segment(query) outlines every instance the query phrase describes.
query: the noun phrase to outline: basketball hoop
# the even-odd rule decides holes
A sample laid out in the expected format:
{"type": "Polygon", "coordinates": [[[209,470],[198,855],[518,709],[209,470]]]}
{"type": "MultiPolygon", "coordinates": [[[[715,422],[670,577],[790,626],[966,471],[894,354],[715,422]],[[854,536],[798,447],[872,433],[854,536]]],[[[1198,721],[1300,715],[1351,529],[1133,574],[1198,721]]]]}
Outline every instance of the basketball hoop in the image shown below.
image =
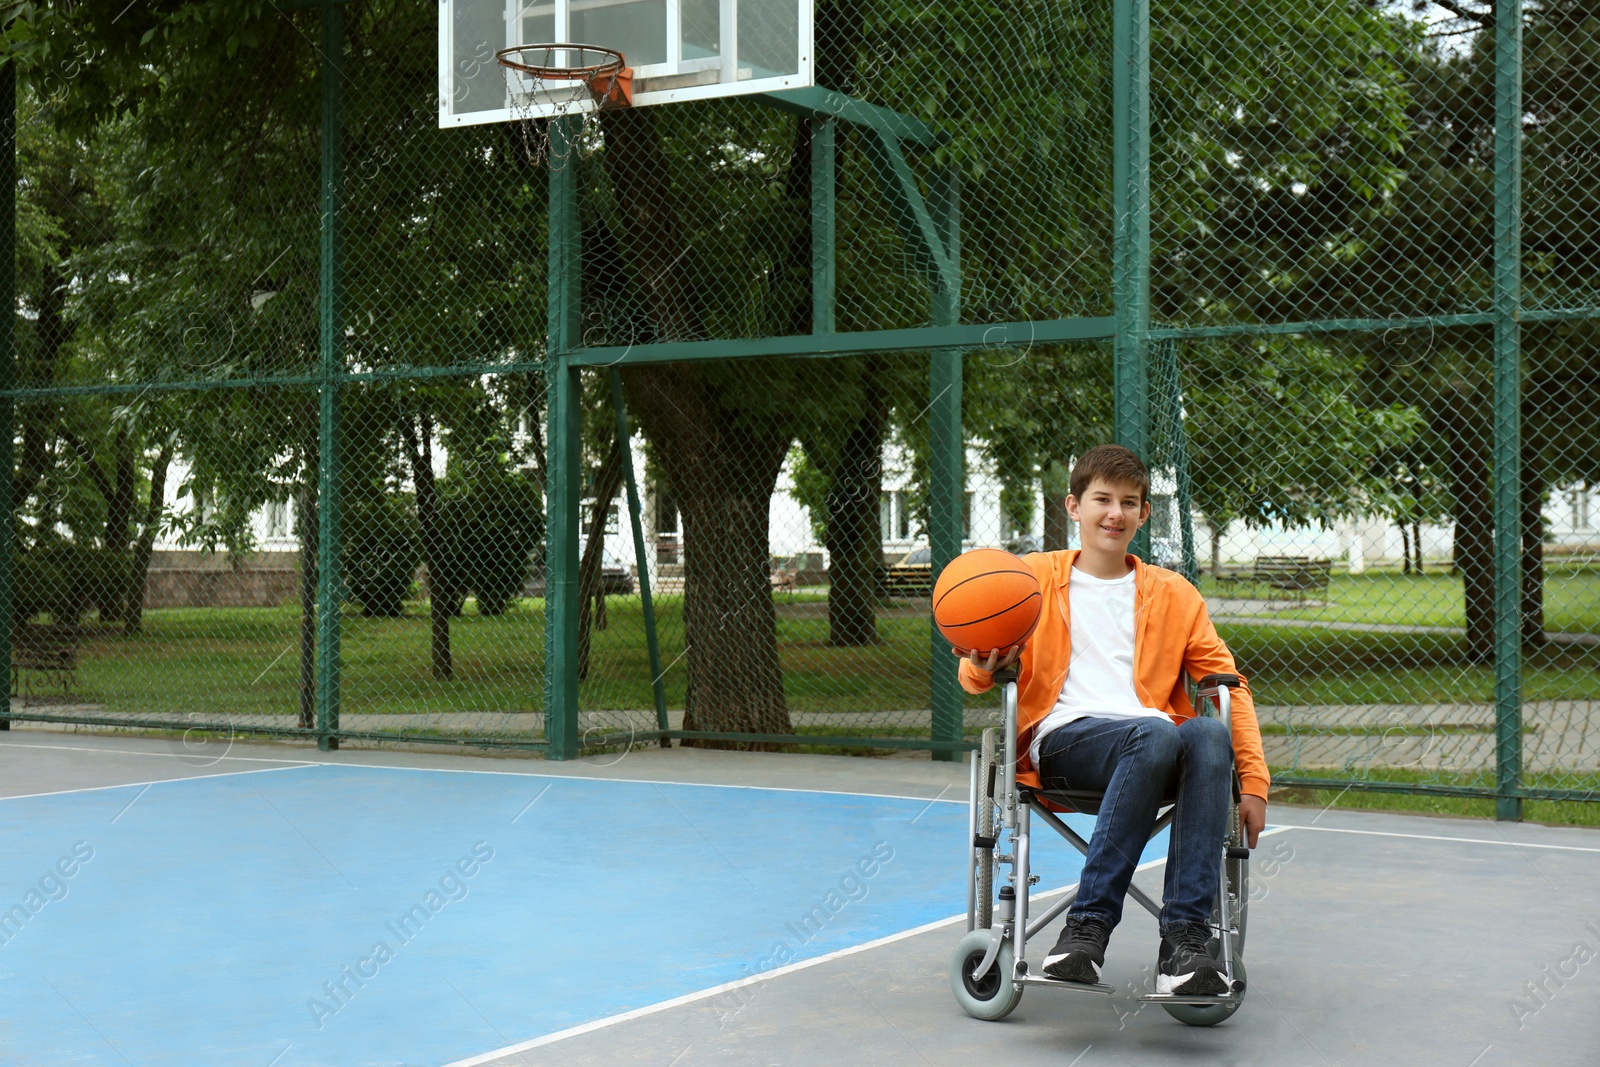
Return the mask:
{"type": "Polygon", "coordinates": [[[498,64],[507,71],[542,84],[535,86],[509,85],[512,112],[519,117],[529,161],[538,165],[550,152],[548,125],[542,119],[631,106],[633,97],[633,72],[621,51],[603,46],[569,43],[537,43],[501,49],[494,54],[498,64]],[[560,83],[570,83],[564,92],[560,83]]]}
{"type": "Polygon", "coordinates": [[[632,106],[632,73],[621,51],[601,46],[564,43],[541,43],[501,49],[495,53],[497,61],[503,66],[542,81],[581,81],[588,88],[601,108],[632,106]]]}

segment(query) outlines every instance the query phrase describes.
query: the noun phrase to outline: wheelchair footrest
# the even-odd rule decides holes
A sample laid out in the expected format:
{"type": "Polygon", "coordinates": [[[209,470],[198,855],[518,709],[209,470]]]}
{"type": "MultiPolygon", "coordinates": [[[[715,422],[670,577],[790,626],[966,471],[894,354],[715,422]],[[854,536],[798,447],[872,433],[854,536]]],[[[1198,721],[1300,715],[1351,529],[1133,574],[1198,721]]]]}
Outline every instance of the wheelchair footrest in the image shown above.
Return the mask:
{"type": "Polygon", "coordinates": [[[1045,986],[1065,990],[1106,995],[1113,995],[1116,991],[1115,987],[1103,984],[1091,984],[1060,980],[1042,976],[1030,975],[1026,976],[1016,980],[1018,984],[1028,986],[1045,986]]]}
{"type": "Polygon", "coordinates": [[[1147,994],[1140,996],[1139,1001],[1169,1004],[1200,1005],[1204,1006],[1233,1004],[1242,999],[1242,992],[1233,994],[1195,995],[1169,994],[1147,994]]]}

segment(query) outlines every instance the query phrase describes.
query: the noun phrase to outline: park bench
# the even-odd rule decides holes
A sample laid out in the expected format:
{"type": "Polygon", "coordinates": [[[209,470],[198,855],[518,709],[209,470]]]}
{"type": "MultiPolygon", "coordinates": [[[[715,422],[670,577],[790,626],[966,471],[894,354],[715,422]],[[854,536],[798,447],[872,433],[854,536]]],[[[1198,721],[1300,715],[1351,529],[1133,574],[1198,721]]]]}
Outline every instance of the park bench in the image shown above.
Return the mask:
{"type": "Polygon", "coordinates": [[[65,700],[71,692],[76,676],[78,653],[82,632],[79,626],[68,624],[43,624],[27,623],[13,630],[11,650],[12,681],[11,696],[21,698],[24,703],[57,702],[65,700]]]}
{"type": "Polygon", "coordinates": [[[1300,596],[1312,591],[1326,591],[1330,583],[1332,560],[1297,556],[1258,556],[1255,562],[1253,577],[1256,582],[1276,588],[1291,591],[1300,596]]]}

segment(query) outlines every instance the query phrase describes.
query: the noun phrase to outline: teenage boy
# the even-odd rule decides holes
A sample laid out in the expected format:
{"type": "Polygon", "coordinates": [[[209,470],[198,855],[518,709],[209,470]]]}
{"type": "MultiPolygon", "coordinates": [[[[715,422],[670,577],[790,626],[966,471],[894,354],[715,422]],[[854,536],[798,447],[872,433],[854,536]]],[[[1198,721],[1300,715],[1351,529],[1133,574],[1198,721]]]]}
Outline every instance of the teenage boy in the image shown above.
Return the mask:
{"type": "Polygon", "coordinates": [[[1018,662],[1018,780],[1028,786],[1104,793],[1074,903],[1055,948],[1044,959],[1044,974],[1059,980],[1098,983],[1109,936],[1121,917],[1125,894],[1165,797],[1175,798],[1160,924],[1157,993],[1199,995],[1227,992],[1219,964],[1206,950],[1231,797],[1230,754],[1241,778],[1240,815],[1250,848],[1264,826],[1269,779],[1250,693],[1243,681],[1231,694],[1231,739],[1219,719],[1196,717],[1184,679],[1238,673],[1233,658],[1213,627],[1200,594],[1185,578],[1126,554],[1131,540],[1150,515],[1148,470],[1135,454],[1122,446],[1102,445],[1085,453],[1072,472],[1066,508],[1079,529],[1081,549],[1028,555],[1024,560],[1038,575],[1044,595],[1040,621],[1027,646],[971,653],[959,666],[964,689],[979,694],[993,686],[993,672],[1018,662]]]}

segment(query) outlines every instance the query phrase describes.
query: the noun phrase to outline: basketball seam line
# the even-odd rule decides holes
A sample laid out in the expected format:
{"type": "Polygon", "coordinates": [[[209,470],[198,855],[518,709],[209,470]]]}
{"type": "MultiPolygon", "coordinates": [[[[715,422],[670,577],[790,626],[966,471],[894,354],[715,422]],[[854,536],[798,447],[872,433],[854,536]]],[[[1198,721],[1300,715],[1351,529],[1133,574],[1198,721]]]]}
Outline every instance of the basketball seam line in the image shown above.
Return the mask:
{"type": "Polygon", "coordinates": [[[1026,603],[1029,599],[1038,598],[1042,600],[1042,593],[1034,592],[1008,607],[989,616],[960,623],[939,624],[941,631],[948,627],[952,629],[957,629],[982,623],[1005,614],[1026,603]]]}
{"type": "Polygon", "coordinates": [[[1013,568],[987,571],[981,574],[971,576],[958,582],[938,597],[933,604],[933,609],[936,613],[940,603],[962,586],[976,580],[997,574],[1023,574],[1033,579],[1037,585],[1037,576],[1031,570],[1013,568]]]}

